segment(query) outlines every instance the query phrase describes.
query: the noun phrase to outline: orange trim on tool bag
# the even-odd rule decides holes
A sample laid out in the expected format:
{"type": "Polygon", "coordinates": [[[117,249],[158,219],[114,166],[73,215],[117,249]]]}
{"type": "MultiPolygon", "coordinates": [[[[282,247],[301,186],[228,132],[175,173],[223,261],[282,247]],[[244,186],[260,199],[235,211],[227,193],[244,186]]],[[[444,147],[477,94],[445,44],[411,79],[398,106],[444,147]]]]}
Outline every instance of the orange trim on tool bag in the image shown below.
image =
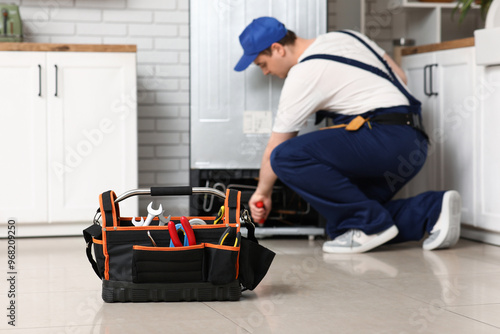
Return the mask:
{"type": "Polygon", "coordinates": [[[114,191],[111,191],[111,196],[112,210],[113,222],[113,226],[116,227],[118,226],[119,214],[119,210],[118,203],[114,204],[116,203],[114,202],[117,197],[114,191]]]}
{"type": "Polygon", "coordinates": [[[103,241],[101,240],[97,240],[99,239],[92,238],[92,242],[95,244],[103,245],[103,241]]]}
{"type": "Polygon", "coordinates": [[[103,209],[103,203],[102,198],[103,194],[102,193],[99,197],[100,208],[101,212],[102,222],[102,228],[103,248],[103,254],[105,258],[104,269],[104,278],[105,280],[109,280],[109,255],[107,250],[106,225],[106,216],[103,209]]]}
{"type": "Polygon", "coordinates": [[[111,226],[106,228],[106,230],[111,231],[125,231],[130,230],[128,231],[136,230],[134,231],[141,230],[166,230],[168,229],[167,226],[152,226],[148,225],[150,226],[120,226],[116,228],[112,227],[111,226]]]}
{"type": "Polygon", "coordinates": [[[186,250],[201,249],[205,247],[205,243],[201,243],[201,244],[189,246],[175,247],[158,247],[144,246],[134,245],[133,248],[134,250],[153,251],[179,251],[186,250]]]}
{"type": "Polygon", "coordinates": [[[238,225],[237,232],[239,232],[239,226],[241,221],[240,218],[241,204],[240,206],[241,198],[241,193],[242,192],[238,191],[237,195],[237,199],[236,216],[236,222],[238,225]]]}
{"type": "MultiPolygon", "coordinates": [[[[110,199],[112,204],[112,208],[113,226],[117,227],[119,212],[118,204],[115,204],[114,201],[117,197],[114,191],[110,191],[110,199]]],[[[101,213],[101,216],[103,220],[102,226],[107,226],[106,217],[102,198],[103,194],[102,193],[99,197],[99,201],[101,213]]]]}
{"type": "Polygon", "coordinates": [[[104,278],[105,280],[109,280],[109,255],[107,249],[107,240],[106,229],[103,225],[102,231],[103,245],[103,252],[105,259],[104,278]]]}
{"type": "MultiPolygon", "coordinates": [[[[237,221],[237,233],[241,232],[240,231],[241,223],[241,216],[240,218],[241,210],[241,192],[238,192],[237,205],[237,215],[236,213],[237,221]]],[[[240,253],[241,241],[241,237],[240,239],[240,243],[237,245],[238,251],[236,266],[236,275],[235,279],[237,279],[239,274],[239,265],[240,253]]]]}
{"type": "MultiPolygon", "coordinates": [[[[103,220],[102,226],[103,248],[103,253],[105,258],[104,269],[104,279],[109,281],[109,254],[107,248],[107,241],[106,232],[108,227],[106,225],[106,216],[103,205],[102,198],[103,193],[99,197],[101,212],[101,216],[103,220]]],[[[109,193],[112,205],[113,225],[115,230],[117,226],[117,213],[116,208],[117,204],[114,204],[114,199],[116,199],[116,195],[113,190],[109,193]]],[[[119,215],[119,210],[118,213],[119,215]]]]}
{"type": "Polygon", "coordinates": [[[228,203],[230,191],[230,189],[227,189],[226,192],[226,196],[224,202],[224,208],[225,206],[224,215],[224,220],[227,224],[229,221],[229,207],[228,203]]]}
{"type": "Polygon", "coordinates": [[[232,251],[239,251],[239,246],[233,247],[234,246],[218,245],[214,244],[206,243],[205,247],[212,248],[227,250],[232,251]]]}
{"type": "MultiPolygon", "coordinates": [[[[211,217],[200,216],[202,217],[194,216],[186,216],[186,217],[188,220],[198,218],[196,219],[201,219],[205,221],[209,221],[209,223],[215,221],[216,217],[210,216],[211,217]]],[[[132,219],[132,217],[122,217],[121,216],[120,221],[131,221],[132,219]]],[[[181,216],[177,217],[172,217],[169,219],[174,220],[180,220],[181,216]]],[[[156,217],[152,220],[156,221],[159,219],[156,217]]],[[[137,219],[142,218],[140,217],[134,217],[137,219]]],[[[145,219],[148,217],[141,217],[145,219]]]]}
{"type": "MultiPolygon", "coordinates": [[[[139,227],[131,226],[120,226],[116,228],[110,226],[108,227],[102,227],[104,228],[108,231],[129,231],[136,230],[134,231],[145,230],[168,230],[168,226],[154,226],[148,225],[150,226],[137,226],[139,227]]],[[[239,224],[218,224],[212,225],[214,224],[208,225],[192,225],[193,230],[200,229],[211,229],[218,228],[220,229],[225,228],[228,226],[234,227],[238,229],[239,229],[239,224]]]]}
{"type": "MultiPolygon", "coordinates": [[[[242,192],[238,191],[237,199],[236,216],[236,220],[235,224],[237,228],[237,232],[240,232],[240,228],[241,224],[240,220],[241,202],[241,193],[242,192]]],[[[224,218],[226,223],[229,222],[229,204],[228,206],[229,193],[230,189],[226,189],[226,196],[224,204],[225,208],[225,214],[224,218]]],[[[236,279],[238,278],[239,272],[240,247],[241,243],[240,241],[240,245],[237,246],[238,252],[236,264],[236,279]]],[[[228,225],[232,225],[234,224],[230,224],[228,225]]]]}
{"type": "Polygon", "coordinates": [[[192,228],[195,229],[205,229],[222,228],[226,228],[229,226],[233,227],[237,227],[237,224],[227,224],[219,223],[221,224],[203,225],[193,225],[192,228]]]}

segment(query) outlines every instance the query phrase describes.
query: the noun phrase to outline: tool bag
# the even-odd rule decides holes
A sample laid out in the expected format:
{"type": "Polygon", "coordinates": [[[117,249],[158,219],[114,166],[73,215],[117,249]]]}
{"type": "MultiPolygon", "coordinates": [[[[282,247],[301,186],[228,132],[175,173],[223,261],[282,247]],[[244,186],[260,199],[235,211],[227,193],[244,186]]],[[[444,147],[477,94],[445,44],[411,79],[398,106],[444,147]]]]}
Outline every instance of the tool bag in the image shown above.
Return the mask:
{"type": "MultiPolygon", "coordinates": [[[[239,191],[229,189],[226,194],[211,188],[173,187],[153,187],[149,189],[132,190],[118,197],[113,191],[104,192],[99,198],[100,205],[92,225],[83,231],[84,237],[87,244],[87,256],[96,274],[102,281],[102,297],[105,302],[133,302],[239,300],[242,291],[247,289],[252,290],[257,286],[266,274],[276,254],[257,243],[254,233],[255,228],[246,210],[242,210],[239,191]],[[198,218],[205,221],[207,225],[191,225],[197,244],[172,248],[169,226],[161,226],[157,217],[147,226],[133,226],[132,217],[120,217],[119,202],[131,196],[140,195],[162,196],[179,195],[190,195],[198,193],[216,195],[225,199],[223,217],[215,225],[216,217],[188,217],[188,219],[198,218]],[[242,237],[240,231],[241,226],[247,231],[247,237],[242,237]],[[101,215],[102,224],[97,216],[101,215]]],[[[181,217],[172,217],[170,221],[179,222],[181,217]]]]}

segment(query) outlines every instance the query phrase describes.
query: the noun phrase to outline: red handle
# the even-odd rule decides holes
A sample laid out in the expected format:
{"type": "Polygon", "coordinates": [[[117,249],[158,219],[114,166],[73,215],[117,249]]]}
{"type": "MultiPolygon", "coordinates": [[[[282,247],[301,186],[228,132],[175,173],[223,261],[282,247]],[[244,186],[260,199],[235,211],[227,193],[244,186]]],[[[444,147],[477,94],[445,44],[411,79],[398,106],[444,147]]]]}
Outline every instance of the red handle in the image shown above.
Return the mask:
{"type": "Polygon", "coordinates": [[[186,234],[186,236],[188,240],[189,245],[196,245],[196,241],[195,237],[194,232],[188,220],[185,216],[182,216],[180,220],[181,222],[181,224],[186,234]]]}
{"type": "MultiPolygon", "coordinates": [[[[259,202],[255,202],[257,203],[255,204],[257,208],[262,208],[264,207],[264,203],[261,201],[257,201],[259,202]]],[[[264,224],[265,220],[266,219],[261,219],[259,222],[259,224],[264,224]]]]}
{"type": "Polygon", "coordinates": [[[171,220],[168,224],[168,228],[171,239],[171,241],[174,247],[181,247],[182,245],[182,244],[177,233],[176,224],[172,221],[171,220]]]}

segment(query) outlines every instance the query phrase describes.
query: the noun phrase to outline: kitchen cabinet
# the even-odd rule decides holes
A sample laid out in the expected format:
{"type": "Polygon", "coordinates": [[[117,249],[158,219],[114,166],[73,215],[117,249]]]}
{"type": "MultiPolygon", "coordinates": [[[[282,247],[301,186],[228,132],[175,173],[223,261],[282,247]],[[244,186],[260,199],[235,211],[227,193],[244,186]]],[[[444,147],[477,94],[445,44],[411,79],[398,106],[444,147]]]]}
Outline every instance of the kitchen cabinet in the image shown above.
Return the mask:
{"type": "Polygon", "coordinates": [[[2,180],[2,189],[0,193],[0,223],[5,224],[8,217],[20,217],[30,222],[36,220],[47,221],[47,182],[40,182],[47,178],[47,155],[40,152],[47,152],[46,103],[40,95],[39,79],[43,70],[36,65],[45,63],[45,54],[41,52],[20,53],[0,52],[0,83],[1,119],[0,123],[2,162],[0,166],[0,173],[2,180]]]}
{"type": "MultiPolygon", "coordinates": [[[[111,189],[119,193],[137,187],[137,116],[135,47],[122,46],[127,50],[121,53],[120,46],[94,46],[98,51],[74,52],[78,47],[50,45],[34,46],[28,51],[0,51],[0,100],[2,104],[0,125],[3,140],[1,144],[4,161],[0,168],[3,181],[0,197],[0,223],[5,224],[10,217],[17,219],[21,236],[40,235],[62,235],[82,232],[79,224],[89,225],[98,206],[98,195],[104,191],[111,189]],[[69,50],[64,52],[53,52],[51,48],[69,50]]],[[[137,200],[123,202],[122,215],[137,215],[137,200]]],[[[17,43],[6,43],[6,49],[17,43]]],[[[30,47],[29,43],[24,43],[23,48],[30,47]]]]}
{"type": "Polygon", "coordinates": [[[416,0],[402,0],[401,4],[388,5],[388,12],[393,15],[393,37],[398,38],[403,37],[415,40],[417,45],[421,45],[453,40],[473,36],[473,32],[484,24],[480,16],[479,5],[473,4],[472,9],[462,23],[458,23],[459,15],[457,12],[453,17],[453,11],[456,6],[456,2],[423,2],[416,0]]]}
{"type": "Polygon", "coordinates": [[[413,196],[426,190],[445,190],[454,189],[459,191],[462,197],[462,223],[473,225],[476,219],[474,213],[477,176],[474,165],[478,152],[476,142],[476,132],[475,85],[474,47],[463,47],[454,49],[403,56],[402,65],[408,76],[408,87],[415,97],[422,102],[422,110],[425,126],[431,142],[428,152],[428,158],[421,171],[402,191],[400,195],[405,196],[413,196]]]}
{"type": "Polygon", "coordinates": [[[372,38],[379,39],[381,34],[386,34],[388,29],[393,30],[390,34],[391,38],[398,39],[403,38],[415,40],[416,45],[422,45],[454,40],[473,36],[475,30],[485,26],[480,14],[479,5],[474,4],[463,22],[459,23],[459,13],[452,14],[456,6],[456,1],[450,2],[407,0],[388,1],[348,0],[337,0],[329,3],[329,7],[333,8],[333,12],[338,14],[328,23],[332,29],[352,29],[368,35],[372,38]]]}
{"type": "MultiPolygon", "coordinates": [[[[500,151],[497,146],[500,139],[498,128],[500,120],[499,106],[500,102],[500,56],[495,48],[500,34],[500,28],[486,29],[482,31],[476,31],[476,62],[477,84],[474,102],[477,109],[476,122],[476,136],[477,154],[476,158],[477,188],[477,199],[475,208],[476,220],[473,227],[480,230],[470,232],[475,239],[500,245],[500,234],[494,235],[490,233],[480,233],[486,231],[500,232],[500,179],[497,174],[500,169],[500,151]]],[[[493,18],[498,16],[500,9],[497,4],[495,11],[489,11],[493,18]]]]}

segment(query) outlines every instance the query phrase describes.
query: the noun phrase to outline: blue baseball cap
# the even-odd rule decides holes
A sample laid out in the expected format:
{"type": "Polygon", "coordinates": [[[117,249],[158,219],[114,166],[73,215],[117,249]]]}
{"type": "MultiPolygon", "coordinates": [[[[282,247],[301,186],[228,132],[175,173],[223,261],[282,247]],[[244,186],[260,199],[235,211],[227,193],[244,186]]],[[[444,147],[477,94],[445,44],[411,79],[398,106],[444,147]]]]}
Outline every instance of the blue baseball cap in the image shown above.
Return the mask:
{"type": "Polygon", "coordinates": [[[259,53],[270,47],[274,43],[278,42],[287,34],[287,30],[283,24],[274,18],[270,17],[260,17],[252,21],[239,36],[240,43],[244,51],[244,53],[237,64],[234,69],[236,71],[243,71],[256,59],[259,53]]]}

